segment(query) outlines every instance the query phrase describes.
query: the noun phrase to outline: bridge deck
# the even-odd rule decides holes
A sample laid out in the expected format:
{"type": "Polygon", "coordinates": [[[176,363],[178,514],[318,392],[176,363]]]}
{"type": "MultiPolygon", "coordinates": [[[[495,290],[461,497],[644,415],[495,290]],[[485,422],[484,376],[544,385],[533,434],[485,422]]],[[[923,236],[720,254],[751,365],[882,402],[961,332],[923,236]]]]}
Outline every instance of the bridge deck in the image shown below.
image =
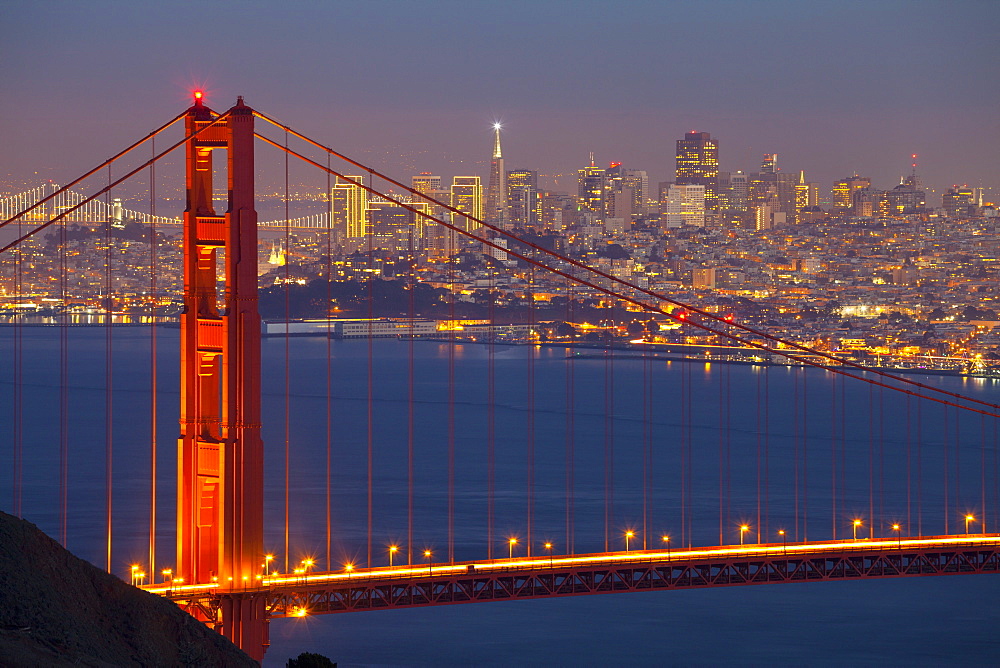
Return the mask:
{"type": "Polygon", "coordinates": [[[222,597],[264,596],[269,616],[282,617],[421,606],[635,591],[876,578],[1000,572],[1000,533],[912,538],[783,543],[566,555],[364,569],[261,577],[256,586],[184,585],[146,585],[145,590],[168,597],[203,618],[215,619],[222,597]]]}

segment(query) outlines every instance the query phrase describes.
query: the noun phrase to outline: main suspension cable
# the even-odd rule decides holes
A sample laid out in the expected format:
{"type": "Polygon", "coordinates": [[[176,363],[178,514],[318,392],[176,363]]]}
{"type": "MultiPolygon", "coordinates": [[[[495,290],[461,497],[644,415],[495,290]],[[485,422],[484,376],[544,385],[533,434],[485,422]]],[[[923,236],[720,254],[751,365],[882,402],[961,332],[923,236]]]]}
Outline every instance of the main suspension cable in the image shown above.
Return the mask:
{"type": "MultiPolygon", "coordinates": [[[[231,112],[227,111],[177,142],[113,182],[47,221],[23,234],[19,233],[17,238],[0,248],[0,254],[18,245],[42,230],[62,220],[70,214],[114,188],[145,169],[157,161],[185,144],[216,124],[229,116],[231,112]]],[[[34,206],[23,211],[3,224],[19,219],[34,208],[34,206]]],[[[77,179],[74,184],[82,179],[77,179]]],[[[48,201],[51,197],[42,201],[48,201]]]]}
{"type": "MultiPolygon", "coordinates": [[[[1000,411],[1000,404],[994,404],[908,379],[857,363],[751,327],[632,283],[541,246],[523,239],[504,229],[477,219],[454,207],[440,202],[421,192],[348,157],[306,136],[258,111],[253,111],[256,116],[310,144],[428,202],[457,214],[495,233],[506,237],[518,243],[627,289],[686,310],[707,319],[715,321],[797,351],[824,358],[838,365],[851,367],[877,376],[1000,411]]],[[[570,276],[576,281],[609,295],[676,319],[671,313],[544,264],[523,254],[508,249],[483,237],[461,229],[455,230],[475,240],[559,275],[570,276]]],[[[879,384],[874,380],[848,374],[833,367],[805,358],[800,358],[788,351],[742,339],[738,336],[717,331],[700,322],[690,321],[687,323],[736,341],[780,355],[794,361],[840,373],[874,384],[879,384]]],[[[398,203],[425,218],[446,226],[450,225],[403,203],[398,203]]],[[[323,166],[296,152],[291,153],[322,170],[323,166]]],[[[258,133],[258,138],[279,148],[284,148],[258,133]]],[[[907,391],[887,385],[885,386],[902,392],[907,391]]],[[[999,418],[1000,413],[986,413],[999,418]]],[[[373,194],[384,195],[371,190],[373,194]]]]}
{"type": "MultiPolygon", "coordinates": [[[[695,307],[637,286],[527,241],[485,223],[483,225],[532,248],[607,280],[693,312],[795,350],[782,349],[714,328],[704,323],[674,314],[662,307],[613,290],[598,283],[546,264],[529,256],[434,217],[407,203],[397,201],[397,205],[433,222],[450,229],[499,251],[617,299],[630,303],[650,312],[658,313],[681,323],[690,325],[738,343],[784,357],[797,363],[823,369],[873,385],[924,398],[930,401],[993,417],[1000,417],[1000,404],[995,404],[927,385],[879,370],[786,340],[712,314],[695,307]],[[885,382],[844,371],[844,366],[900,383],[993,409],[989,411],[965,405],[889,384],[885,382]],[[830,360],[837,365],[828,365],[809,358],[796,356],[795,351],[799,351],[830,360]]],[[[374,170],[347,158],[342,158],[374,175],[471,220],[477,220],[467,214],[430,198],[374,170]]],[[[257,138],[281,150],[287,150],[290,154],[319,169],[326,170],[325,166],[256,132],[257,138]]],[[[290,130],[294,134],[338,157],[343,156],[290,130]]],[[[357,184],[363,189],[380,197],[389,197],[365,184],[357,184]]],[[[256,112],[259,117],[283,129],[286,127],[256,112]]],[[[333,175],[347,179],[343,173],[330,169],[333,175]]]]}
{"type": "Polygon", "coordinates": [[[16,215],[0,223],[0,229],[28,213],[52,200],[82,181],[108,167],[117,160],[171,126],[186,115],[189,110],[185,110],[163,125],[152,131],[145,137],[135,142],[104,162],[62,187],[57,189],[52,193],[16,215]]]}

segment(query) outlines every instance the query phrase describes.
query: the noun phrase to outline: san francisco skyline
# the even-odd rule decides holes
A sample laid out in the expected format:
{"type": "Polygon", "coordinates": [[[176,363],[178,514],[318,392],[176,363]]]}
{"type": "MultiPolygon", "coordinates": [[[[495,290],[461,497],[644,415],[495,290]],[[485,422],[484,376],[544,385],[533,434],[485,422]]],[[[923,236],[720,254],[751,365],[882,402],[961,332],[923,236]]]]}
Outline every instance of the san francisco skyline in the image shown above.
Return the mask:
{"type": "Polygon", "coordinates": [[[993,188],[1000,173],[990,150],[1000,138],[995,112],[1000,97],[992,82],[999,60],[988,39],[1000,16],[994,2],[848,2],[824,8],[776,0],[756,3],[632,3],[627,12],[595,3],[507,3],[500,12],[483,3],[298,3],[292,11],[266,2],[242,3],[239,10],[221,3],[152,6],[103,1],[84,5],[7,3],[2,84],[10,94],[0,104],[0,116],[20,129],[7,138],[0,174],[26,184],[40,167],[55,181],[82,169],[122,138],[146,131],[153,119],[141,111],[151,108],[184,108],[193,88],[203,87],[211,103],[224,109],[241,93],[257,106],[274,109],[350,154],[368,155],[404,178],[410,168],[446,174],[486,173],[492,122],[502,121],[508,168],[538,169],[549,188],[572,190],[575,173],[593,150],[599,164],[613,161],[649,171],[651,183],[673,178],[673,141],[687,131],[707,131],[720,140],[722,169],[753,171],[764,153],[779,153],[783,165],[805,170],[809,179],[825,185],[854,172],[888,188],[909,170],[910,155],[916,152],[925,184],[938,191],[954,183],[993,188]],[[191,14],[197,15],[198,30],[187,28],[191,14]],[[201,45],[211,42],[207,59],[201,45]]]}

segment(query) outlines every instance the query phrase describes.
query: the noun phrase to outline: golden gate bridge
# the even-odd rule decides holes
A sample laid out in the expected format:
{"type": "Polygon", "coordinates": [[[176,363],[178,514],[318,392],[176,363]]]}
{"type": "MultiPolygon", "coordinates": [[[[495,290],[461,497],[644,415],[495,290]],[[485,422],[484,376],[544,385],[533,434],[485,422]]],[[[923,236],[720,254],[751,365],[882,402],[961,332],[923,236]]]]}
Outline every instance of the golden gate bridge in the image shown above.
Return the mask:
{"type": "MultiPolygon", "coordinates": [[[[148,171],[176,149],[185,153],[186,208],[181,220],[184,286],[180,333],[180,398],[176,510],[176,555],[157,572],[156,364],[151,371],[149,563],[130,567],[131,582],[171,599],[260,660],[267,646],[269,619],[379,609],[605,593],[760,584],[996,572],[1000,566],[1000,534],[996,533],[998,489],[995,425],[1000,406],[941,387],[861,365],[633,283],[536,244],[424,194],[305,135],[239,101],[224,113],[212,111],[198,95],[192,107],[66,186],[37,189],[5,201],[1,226],[19,230],[0,250],[14,297],[32,268],[23,255],[34,235],[52,227],[56,244],[64,248],[68,221],[105,221],[104,302],[109,316],[114,307],[112,222],[129,219],[155,228],[178,220],[124,209],[110,197],[119,185],[148,171]],[[447,452],[439,466],[447,472],[447,550],[418,549],[415,531],[414,385],[413,338],[408,338],[406,539],[377,548],[372,343],[368,340],[365,530],[360,558],[337,567],[332,554],[331,470],[336,459],[331,434],[336,428],[327,409],[326,480],[326,558],[294,562],[289,523],[290,470],[288,336],[285,340],[284,546],[277,555],[265,549],[264,462],[260,318],[258,308],[258,223],[255,205],[255,141],[277,149],[285,160],[286,198],[289,160],[296,159],[328,178],[348,180],[348,170],[366,174],[359,187],[490,253],[503,253],[522,262],[530,287],[542,273],[565,286],[566,294],[598,295],[610,303],[790,361],[798,369],[818,367],[841,383],[828,410],[831,434],[807,434],[807,382],[794,380],[793,403],[770,415],[757,395],[755,470],[734,488],[730,462],[731,398],[720,383],[718,435],[705,441],[689,417],[693,395],[670,407],[655,404],[650,390],[641,396],[641,500],[636,527],[620,528],[616,519],[614,349],[605,350],[603,462],[591,466],[603,477],[603,547],[597,551],[577,552],[575,496],[581,469],[574,454],[573,398],[577,393],[571,357],[566,372],[565,536],[562,542],[543,539],[537,523],[536,458],[553,443],[536,439],[534,355],[528,355],[524,539],[499,532],[497,396],[492,340],[487,369],[485,555],[478,559],[457,559],[455,548],[456,408],[455,341],[449,345],[447,452]],[[905,508],[885,508],[886,479],[883,400],[887,394],[905,399],[905,508]],[[718,545],[697,545],[695,523],[714,523],[693,500],[700,487],[717,493],[718,545]],[[809,507],[811,455],[829,457],[829,507],[809,507]],[[847,385],[869,398],[867,448],[847,438],[848,425],[864,419],[848,412],[847,385]],[[653,508],[663,484],[677,486],[678,507],[664,511],[680,529],[676,534],[658,532],[653,508]],[[768,451],[768,433],[792,411],[795,444],[791,452],[768,451]],[[920,460],[923,427],[941,422],[944,446],[938,458],[920,460]],[[111,168],[148,141],[153,155],[115,179],[111,168]],[[666,410],[682,416],[675,433],[654,435],[652,416],[666,410]],[[717,445],[718,470],[706,478],[692,462],[717,445]],[[154,137],[183,121],[184,137],[157,152],[154,137]],[[782,481],[769,477],[775,460],[794,459],[794,475],[782,481]],[[794,509],[790,526],[772,517],[779,497],[794,509]],[[88,197],[71,190],[93,176],[107,179],[88,197]],[[224,189],[213,160],[216,150],[226,152],[224,189]],[[656,469],[669,483],[654,477],[653,452],[665,453],[669,464],[656,469]],[[411,203],[387,194],[376,182],[411,196],[411,203]],[[427,203],[449,212],[447,219],[431,215],[427,203]],[[734,523],[742,505],[754,519],[734,523]],[[847,461],[861,460],[861,476],[847,461]],[[333,159],[349,165],[335,170],[333,159]]],[[[25,425],[24,327],[14,316],[11,421],[14,513],[31,516],[22,503],[25,444],[32,446],[30,425],[25,425]]],[[[117,571],[114,556],[112,333],[108,328],[105,455],[106,569],[117,571]]],[[[66,383],[69,360],[64,330],[60,347],[59,444],[60,540],[67,543],[69,442],[66,383]]],[[[300,225],[332,233],[333,219],[328,211],[300,225]]],[[[157,259],[150,248],[151,295],[156,295],[157,259]]],[[[299,219],[287,216],[274,224],[288,232],[299,219]]],[[[411,254],[408,287],[412,296],[416,275],[411,254]]],[[[328,347],[327,398],[336,379],[330,372],[328,347]]],[[[646,379],[658,370],[643,362],[646,379]]],[[[67,297],[64,270],[59,295],[67,297]]]]}

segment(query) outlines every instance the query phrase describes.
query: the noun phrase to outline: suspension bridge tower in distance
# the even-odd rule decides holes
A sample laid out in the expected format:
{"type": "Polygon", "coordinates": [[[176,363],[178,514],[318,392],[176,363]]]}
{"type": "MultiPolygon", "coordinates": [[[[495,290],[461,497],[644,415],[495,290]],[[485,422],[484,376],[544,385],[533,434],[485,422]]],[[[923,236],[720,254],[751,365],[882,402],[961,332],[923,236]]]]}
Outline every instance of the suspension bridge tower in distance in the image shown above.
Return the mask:
{"type": "Polygon", "coordinates": [[[177,561],[175,575],[192,584],[218,582],[220,606],[215,620],[218,630],[258,661],[267,645],[267,622],[264,596],[254,592],[263,556],[263,450],[261,438],[260,373],[260,323],[257,282],[257,218],[254,199],[254,112],[239,98],[236,105],[220,117],[204,105],[199,91],[186,117],[186,171],[187,205],[184,215],[184,309],[181,319],[181,397],[177,503],[177,561]],[[228,207],[223,215],[216,214],[213,201],[213,151],[220,149],[227,151],[228,207]],[[224,290],[218,294],[218,263],[223,262],[224,290]]]}

